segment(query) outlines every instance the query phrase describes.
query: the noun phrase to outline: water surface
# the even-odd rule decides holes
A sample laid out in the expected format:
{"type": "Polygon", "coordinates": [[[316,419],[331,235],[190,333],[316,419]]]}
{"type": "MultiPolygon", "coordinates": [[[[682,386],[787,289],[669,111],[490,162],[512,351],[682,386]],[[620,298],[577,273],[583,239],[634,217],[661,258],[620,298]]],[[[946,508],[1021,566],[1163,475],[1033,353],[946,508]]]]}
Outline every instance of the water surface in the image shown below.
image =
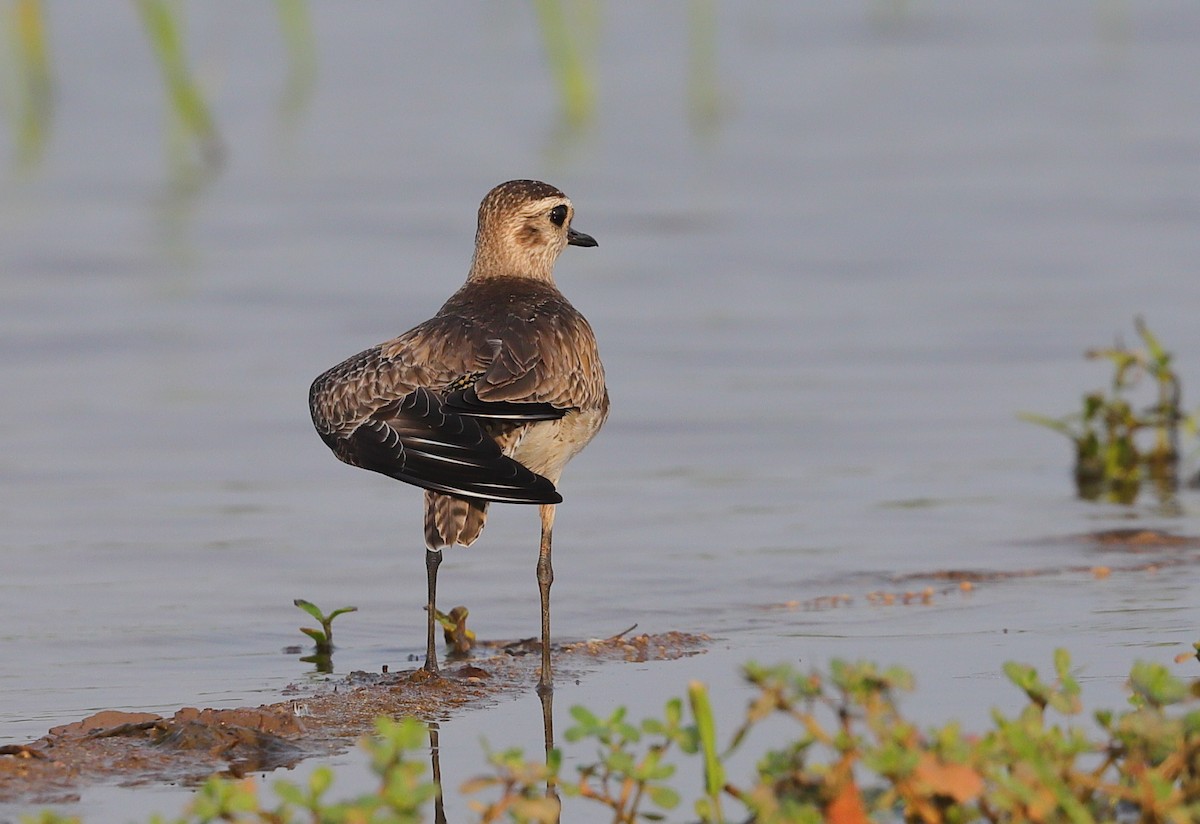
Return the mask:
{"type": "MultiPolygon", "coordinates": [[[[731,729],[745,695],[734,670],[747,659],[821,665],[840,655],[909,665],[924,688],[904,705],[920,718],[985,723],[989,706],[1017,704],[999,669],[1006,658],[1048,667],[1053,647],[1070,647],[1092,701],[1116,706],[1130,661],[1167,661],[1191,647],[1200,618],[1194,565],[1096,578],[1068,568],[1132,563],[1125,555],[1070,536],[1129,525],[1200,534],[1194,491],[1175,508],[1086,504],[1072,497],[1067,442],[1016,419],[1016,411],[1067,412],[1109,376],[1080,353],[1126,335],[1139,312],[1177,356],[1186,394],[1200,383],[1195,317],[1200,298],[1199,8],[1182,3],[671,4],[597,3],[577,33],[596,98],[587,122],[568,124],[531,10],[511,5],[312,6],[317,86],[298,114],[280,114],[288,71],[272,6],[186,4],[190,53],[228,150],[226,167],[201,183],[171,162],[164,96],[134,11],[123,3],[48,7],[56,102],[42,161],[6,167],[0,195],[0,642],[0,742],[21,742],[101,708],[148,710],[267,703],[311,669],[281,649],[302,640],[293,597],[360,610],[338,620],[337,671],[401,666],[423,649],[421,510],[416,490],[337,464],[310,429],[306,387],[322,369],[427,317],[466,275],[479,197],[510,177],[545,178],[569,193],[598,250],[566,250],[558,283],[595,326],[609,374],[614,411],[604,432],[567,471],[556,529],[555,636],[603,637],[623,629],[704,631],[717,638],[709,655],[666,664],[610,667],[559,687],[556,706],[633,704],[633,715],[652,713],[691,678],[709,679],[731,729]],[[924,587],[896,577],[946,568],[1053,571],[937,596],[929,606],[872,606],[866,594],[924,587]],[[851,605],[823,611],[767,607],[837,593],[852,595],[851,605]]],[[[469,604],[474,627],[489,638],[536,633],[535,512],[498,506],[479,545],[449,554],[440,576],[443,604],[469,604]]],[[[482,769],[478,738],[537,749],[540,717],[532,694],[443,724],[443,768],[454,783],[482,769]]],[[[90,821],[129,820],[137,809],[180,810],[185,793],[92,789],[76,809],[90,821]]],[[[348,781],[364,780],[354,755],[342,758],[348,781]]]]}

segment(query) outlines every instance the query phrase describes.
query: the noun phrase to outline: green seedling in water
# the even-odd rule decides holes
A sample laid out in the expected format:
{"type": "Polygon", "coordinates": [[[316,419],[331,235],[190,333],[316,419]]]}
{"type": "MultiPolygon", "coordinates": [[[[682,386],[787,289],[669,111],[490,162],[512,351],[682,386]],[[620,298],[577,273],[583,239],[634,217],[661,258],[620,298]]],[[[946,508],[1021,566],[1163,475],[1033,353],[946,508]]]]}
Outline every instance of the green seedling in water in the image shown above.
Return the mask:
{"type": "Polygon", "coordinates": [[[294,605],[310,615],[321,624],[321,629],[301,627],[300,631],[307,635],[315,642],[317,656],[329,656],[333,649],[332,621],[341,614],[357,611],[357,607],[352,606],[340,608],[326,615],[314,604],[304,599],[294,599],[294,605]]]}
{"type": "Polygon", "coordinates": [[[1058,418],[1023,412],[1020,418],[1064,434],[1075,446],[1075,480],[1079,496],[1090,501],[1102,498],[1125,505],[1134,501],[1146,476],[1153,481],[1162,501],[1170,500],[1178,487],[1179,431],[1181,427],[1194,437],[1197,430],[1196,416],[1183,414],[1180,381],[1171,365],[1172,357],[1140,317],[1135,319],[1135,328],[1145,348],[1131,350],[1119,343],[1112,348],[1088,350],[1085,354],[1088,359],[1111,361],[1114,371],[1109,391],[1094,391],[1083,396],[1082,412],[1058,418]],[[1135,388],[1148,383],[1155,387],[1154,401],[1140,410],[1128,397],[1135,388]]]}
{"type": "Polygon", "coordinates": [[[466,623],[469,612],[465,606],[456,606],[447,614],[440,611],[435,611],[435,620],[442,626],[448,653],[451,658],[463,658],[468,657],[476,642],[476,634],[468,628],[466,623]]]}

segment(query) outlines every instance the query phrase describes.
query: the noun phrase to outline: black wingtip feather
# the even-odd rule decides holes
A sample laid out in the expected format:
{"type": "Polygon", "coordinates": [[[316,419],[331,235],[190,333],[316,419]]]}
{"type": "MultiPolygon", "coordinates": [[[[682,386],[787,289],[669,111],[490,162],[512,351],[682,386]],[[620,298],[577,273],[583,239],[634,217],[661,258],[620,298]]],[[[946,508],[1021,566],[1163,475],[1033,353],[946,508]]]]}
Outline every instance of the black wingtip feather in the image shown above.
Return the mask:
{"type": "Polygon", "coordinates": [[[552,482],[505,455],[474,418],[448,409],[437,396],[425,389],[419,389],[382,409],[336,444],[337,453],[347,462],[423,488],[469,498],[507,503],[556,504],[563,500],[552,482]]]}

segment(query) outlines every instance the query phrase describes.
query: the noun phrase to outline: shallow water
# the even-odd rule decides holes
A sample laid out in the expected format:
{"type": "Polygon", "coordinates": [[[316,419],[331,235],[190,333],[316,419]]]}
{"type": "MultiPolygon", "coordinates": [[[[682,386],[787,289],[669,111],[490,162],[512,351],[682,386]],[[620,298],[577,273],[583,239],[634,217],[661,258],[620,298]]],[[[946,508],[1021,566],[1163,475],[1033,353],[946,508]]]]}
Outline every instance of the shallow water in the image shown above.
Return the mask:
{"type": "MultiPolygon", "coordinates": [[[[309,427],[307,383],[325,367],[430,315],[466,274],[477,201],[492,184],[518,175],[544,178],[568,191],[599,249],[566,251],[557,280],[598,331],[614,404],[606,431],[567,471],[556,530],[555,636],[606,636],[623,629],[705,631],[717,637],[711,654],[668,664],[609,667],[559,688],[555,706],[628,704],[647,715],[694,677],[708,679],[732,726],[743,697],[735,667],[749,658],[820,665],[839,655],[908,664],[924,687],[904,705],[923,718],[985,722],[988,706],[1017,701],[999,666],[1014,658],[1048,668],[1053,647],[1071,648],[1091,702],[1116,706],[1131,660],[1169,661],[1198,639],[1197,567],[1094,577],[1078,570],[997,582],[923,606],[872,606],[867,593],[925,587],[893,577],[942,569],[1047,570],[1131,563],[1129,557],[1068,536],[1130,526],[1200,534],[1196,492],[1184,492],[1178,510],[1086,504],[1072,498],[1066,441],[1015,419],[1017,410],[1064,413],[1109,376],[1080,353],[1125,335],[1138,312],[1176,353],[1185,391],[1200,384],[1195,318],[1200,299],[1199,7],[1181,3],[777,3],[752,6],[600,4],[583,39],[598,97],[589,123],[566,126],[531,11],[511,6],[312,7],[318,85],[296,119],[280,112],[287,69],[270,6],[188,4],[191,53],[229,152],[224,170],[199,184],[167,161],[164,97],[132,7],[118,3],[48,9],[57,102],[42,162],[5,168],[0,197],[0,421],[0,742],[21,742],[100,708],[151,709],[267,703],[311,669],[281,649],[302,642],[294,597],[360,610],[338,620],[337,671],[400,666],[423,647],[423,567],[418,493],[335,462],[309,427]],[[765,608],[841,592],[855,598],[848,607],[816,611],[765,608]],[[689,36],[703,52],[703,14],[714,14],[715,62],[689,62],[689,36]]],[[[443,604],[467,603],[476,631],[493,638],[536,633],[535,512],[498,506],[482,541],[442,565],[443,604]]],[[[443,766],[452,784],[482,769],[477,738],[537,748],[540,717],[533,694],[443,724],[443,766]]],[[[76,810],[100,822],[182,808],[183,792],[88,790],[76,810]]]]}

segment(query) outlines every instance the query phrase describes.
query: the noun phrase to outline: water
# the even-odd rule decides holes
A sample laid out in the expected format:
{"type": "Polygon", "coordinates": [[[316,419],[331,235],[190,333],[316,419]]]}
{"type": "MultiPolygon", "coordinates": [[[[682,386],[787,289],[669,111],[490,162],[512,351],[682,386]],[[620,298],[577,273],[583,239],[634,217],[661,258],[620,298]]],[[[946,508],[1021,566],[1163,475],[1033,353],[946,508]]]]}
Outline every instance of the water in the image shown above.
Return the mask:
{"type": "MultiPolygon", "coordinates": [[[[288,71],[271,5],[187,4],[190,53],[229,151],[225,169],[205,182],[170,164],[163,93],[132,7],[123,4],[51,5],[48,14],[57,102],[42,162],[5,168],[0,198],[0,644],[0,742],[21,742],[101,708],[151,710],[267,703],[310,668],[280,650],[302,640],[293,597],[360,610],[338,620],[337,671],[399,666],[423,647],[423,572],[419,494],[392,481],[337,464],[310,429],[306,387],[322,369],[427,317],[466,275],[477,200],[496,182],[521,175],[546,179],[568,192],[599,249],[566,251],[557,281],[595,327],[609,373],[614,410],[605,431],[567,471],[556,529],[555,635],[601,637],[623,629],[706,631],[717,638],[710,654],[673,663],[606,668],[560,688],[556,706],[632,703],[634,716],[651,713],[695,676],[709,680],[730,729],[745,695],[734,670],[748,658],[822,665],[837,655],[911,666],[923,688],[904,705],[920,718],[985,723],[988,706],[1017,704],[998,669],[1007,658],[1047,667],[1054,646],[1071,648],[1092,702],[1115,707],[1131,660],[1169,661],[1197,639],[1196,566],[1095,578],[1065,569],[1134,561],[1071,536],[1128,525],[1200,533],[1195,492],[1183,493],[1180,511],[1086,504],[1072,498],[1067,443],[1014,417],[1018,410],[1065,413],[1109,375],[1080,352],[1125,334],[1138,312],[1176,353],[1186,393],[1200,383],[1194,311],[1200,300],[1199,8],[1183,1],[1147,2],[687,5],[598,4],[582,39],[597,97],[591,122],[567,126],[531,9],[506,5],[312,6],[317,85],[297,116],[282,107],[288,71]],[[924,587],[892,577],[947,568],[1056,571],[939,595],[931,606],[872,606],[867,592],[924,587]],[[852,604],[823,612],[768,607],[844,591],[852,604]],[[705,14],[713,15],[715,61],[703,55],[705,14]]],[[[498,507],[480,544],[448,556],[441,575],[444,604],[468,603],[475,628],[490,638],[535,634],[535,514],[498,507]]],[[[539,716],[533,695],[445,723],[442,764],[452,785],[481,770],[478,738],[537,749],[539,716]]],[[[90,788],[75,810],[98,822],[180,810],[186,794],[90,788]]],[[[348,782],[365,779],[354,754],[339,758],[348,782]]]]}

